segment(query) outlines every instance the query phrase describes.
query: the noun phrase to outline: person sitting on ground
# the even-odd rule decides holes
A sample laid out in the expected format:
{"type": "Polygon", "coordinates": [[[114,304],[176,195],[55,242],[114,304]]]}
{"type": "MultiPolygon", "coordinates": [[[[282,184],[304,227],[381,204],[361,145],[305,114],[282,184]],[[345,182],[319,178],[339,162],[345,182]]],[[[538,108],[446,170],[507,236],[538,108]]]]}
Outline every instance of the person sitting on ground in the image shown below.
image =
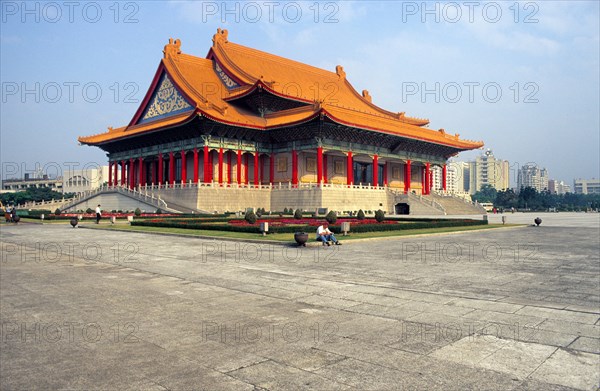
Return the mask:
{"type": "Polygon", "coordinates": [[[333,234],[328,228],[328,224],[326,221],[325,223],[317,228],[317,235],[316,239],[322,242],[324,247],[326,245],[329,246],[331,241],[337,245],[341,245],[341,243],[337,240],[333,234]]]}

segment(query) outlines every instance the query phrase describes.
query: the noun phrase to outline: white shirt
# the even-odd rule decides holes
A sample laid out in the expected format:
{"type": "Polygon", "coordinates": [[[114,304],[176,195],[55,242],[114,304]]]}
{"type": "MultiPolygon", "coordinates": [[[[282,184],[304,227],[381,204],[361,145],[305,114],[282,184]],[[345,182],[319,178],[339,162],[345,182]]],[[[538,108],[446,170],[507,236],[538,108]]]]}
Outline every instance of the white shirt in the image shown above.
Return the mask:
{"type": "Polygon", "coordinates": [[[331,230],[330,232],[329,229],[324,227],[323,225],[322,225],[318,227],[317,232],[317,237],[321,235],[326,235],[331,234],[331,230]]]}
{"type": "Polygon", "coordinates": [[[97,207],[95,211],[97,214],[101,214],[101,212],[100,207],[97,207]]]}

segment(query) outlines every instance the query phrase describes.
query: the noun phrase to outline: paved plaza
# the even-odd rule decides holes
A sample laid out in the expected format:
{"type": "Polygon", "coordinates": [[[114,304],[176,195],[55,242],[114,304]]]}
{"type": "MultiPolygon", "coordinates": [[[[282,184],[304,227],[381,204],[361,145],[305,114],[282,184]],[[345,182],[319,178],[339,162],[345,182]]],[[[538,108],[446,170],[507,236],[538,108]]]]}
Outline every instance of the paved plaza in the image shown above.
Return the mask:
{"type": "MultiPolygon", "coordinates": [[[[351,243],[342,246],[297,248],[284,246],[76,228],[65,225],[21,224],[1,227],[0,300],[1,310],[0,381],[1,390],[47,389],[160,390],[430,390],[598,390],[600,375],[600,215],[596,214],[541,214],[542,225],[428,236],[409,237],[351,243]]],[[[532,223],[535,214],[508,214],[509,223],[532,223]]],[[[500,221],[500,215],[491,215],[490,221],[500,221]]]]}

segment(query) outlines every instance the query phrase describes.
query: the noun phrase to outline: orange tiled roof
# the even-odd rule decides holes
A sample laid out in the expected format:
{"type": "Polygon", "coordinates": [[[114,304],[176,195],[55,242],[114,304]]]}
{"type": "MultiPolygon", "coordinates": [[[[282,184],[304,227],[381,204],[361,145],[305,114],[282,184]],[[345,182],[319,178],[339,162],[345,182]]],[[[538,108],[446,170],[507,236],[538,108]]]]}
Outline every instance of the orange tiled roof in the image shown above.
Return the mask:
{"type": "Polygon", "coordinates": [[[334,121],[351,126],[464,149],[473,149],[483,146],[482,142],[463,140],[447,134],[443,130],[437,131],[424,128],[428,120],[407,117],[402,113],[389,112],[373,104],[367,90],[360,95],[347,80],[343,68],[338,66],[335,73],[230,42],[227,31],[219,29],[213,38],[213,45],[206,59],[181,53],[179,40],[172,40],[165,46],[163,59],[155,77],[155,82],[164,71],[177,88],[195,108],[185,113],[136,125],[153,90],[154,83],[130,124],[101,134],[78,138],[79,142],[94,145],[166,127],[176,126],[186,122],[198,115],[220,122],[237,126],[259,129],[266,129],[287,126],[311,120],[322,113],[334,121]],[[249,92],[257,86],[282,97],[309,103],[305,106],[261,116],[227,102],[249,92]],[[227,89],[215,71],[215,61],[233,79],[240,85],[236,88],[227,89]],[[314,96],[318,85],[319,96],[314,96]]]}

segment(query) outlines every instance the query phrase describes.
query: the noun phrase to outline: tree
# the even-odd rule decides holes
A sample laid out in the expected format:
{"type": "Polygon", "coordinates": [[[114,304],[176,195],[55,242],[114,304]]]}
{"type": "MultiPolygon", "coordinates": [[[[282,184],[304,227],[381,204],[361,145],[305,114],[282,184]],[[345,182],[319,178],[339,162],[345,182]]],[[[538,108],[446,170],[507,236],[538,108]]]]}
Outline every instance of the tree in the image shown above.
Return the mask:
{"type": "Polygon", "coordinates": [[[294,213],[294,218],[299,220],[302,219],[302,213],[301,209],[296,209],[294,213]]]}
{"type": "Polygon", "coordinates": [[[360,209],[357,214],[357,219],[360,220],[364,220],[365,218],[365,214],[362,209],[360,209]]]}
{"type": "Polygon", "coordinates": [[[255,213],[251,211],[248,211],[245,215],[245,220],[250,224],[255,224],[257,220],[257,217],[255,213]]]}
{"type": "Polygon", "coordinates": [[[496,200],[497,194],[497,190],[492,186],[488,184],[482,186],[480,190],[475,193],[472,197],[473,200],[480,203],[487,202],[492,203],[496,200]]]}
{"type": "Polygon", "coordinates": [[[532,209],[536,209],[539,203],[537,190],[531,187],[526,187],[520,189],[519,196],[519,207],[523,208],[532,209]]]}
{"type": "Polygon", "coordinates": [[[326,216],[325,218],[328,223],[331,224],[335,224],[337,220],[337,216],[336,212],[332,211],[330,211],[326,216]]]}
{"type": "Polygon", "coordinates": [[[498,191],[493,205],[504,208],[513,208],[518,206],[518,196],[513,189],[506,189],[508,190],[498,191]]]}
{"type": "Polygon", "coordinates": [[[385,214],[383,210],[380,209],[375,212],[375,217],[376,221],[380,223],[384,221],[385,217],[385,214]]]}

